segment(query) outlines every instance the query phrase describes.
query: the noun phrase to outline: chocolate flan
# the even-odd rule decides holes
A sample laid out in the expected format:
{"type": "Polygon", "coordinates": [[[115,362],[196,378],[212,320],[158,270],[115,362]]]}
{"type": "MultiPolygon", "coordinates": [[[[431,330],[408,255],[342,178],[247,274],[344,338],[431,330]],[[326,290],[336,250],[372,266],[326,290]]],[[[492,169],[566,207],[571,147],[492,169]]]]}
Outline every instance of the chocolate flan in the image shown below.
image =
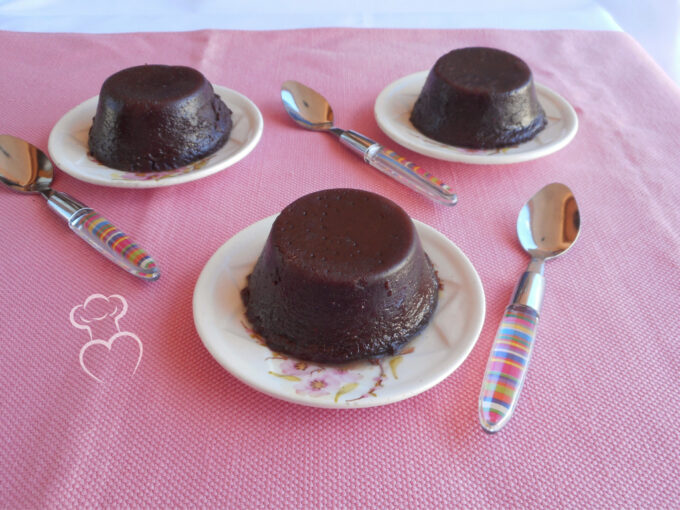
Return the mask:
{"type": "Polygon", "coordinates": [[[514,145],[530,140],[545,127],[547,121],[544,111],[538,101],[531,69],[521,58],[503,50],[481,47],[470,47],[451,51],[439,58],[429,73],[411,113],[410,120],[416,129],[430,138],[449,145],[478,149],[500,148],[514,145]]]}
{"type": "Polygon", "coordinates": [[[397,204],[377,194],[353,189],[330,189],[306,195],[287,206],[275,220],[260,256],[242,292],[247,317],[253,328],[272,350],[305,360],[324,363],[339,363],[393,354],[427,325],[437,305],[439,283],[433,266],[423,249],[413,221],[397,204]]]}
{"type": "Polygon", "coordinates": [[[182,167],[206,157],[220,149],[228,140],[232,126],[231,111],[215,92],[205,76],[193,68],[182,66],[152,65],[142,65],[124,69],[112,75],[103,83],[88,140],[89,151],[96,160],[109,167],[121,170],[136,172],[162,171],[182,167]]]}

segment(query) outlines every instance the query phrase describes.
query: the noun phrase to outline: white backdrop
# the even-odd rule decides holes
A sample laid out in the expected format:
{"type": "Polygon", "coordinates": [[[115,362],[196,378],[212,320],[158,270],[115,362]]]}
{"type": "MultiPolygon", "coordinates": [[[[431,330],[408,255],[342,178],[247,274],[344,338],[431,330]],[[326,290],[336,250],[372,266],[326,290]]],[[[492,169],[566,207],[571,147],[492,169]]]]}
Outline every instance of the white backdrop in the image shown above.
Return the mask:
{"type": "Polygon", "coordinates": [[[150,31],[181,31],[208,28],[257,30],[337,26],[360,27],[425,28],[486,28],[624,30],[635,37],[676,82],[680,84],[680,0],[471,0],[343,0],[339,1],[309,0],[244,0],[0,0],[0,30],[48,32],[76,32],[99,33],[150,31]]]}

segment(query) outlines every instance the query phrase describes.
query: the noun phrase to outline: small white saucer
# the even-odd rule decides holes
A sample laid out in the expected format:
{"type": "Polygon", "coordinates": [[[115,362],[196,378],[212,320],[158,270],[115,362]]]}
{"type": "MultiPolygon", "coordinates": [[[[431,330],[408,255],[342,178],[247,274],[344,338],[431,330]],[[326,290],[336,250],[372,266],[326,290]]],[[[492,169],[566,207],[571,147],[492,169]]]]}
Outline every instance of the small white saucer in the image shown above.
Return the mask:
{"type": "Polygon", "coordinates": [[[434,264],[443,285],[434,317],[426,329],[406,346],[398,356],[334,366],[303,362],[271,352],[249,329],[240,295],[266,240],[275,216],[271,216],[244,229],[221,246],[206,264],[196,284],[193,299],[193,312],[196,328],[205,346],[216,361],[238,379],[257,390],[279,399],[308,406],[331,408],[361,408],[393,403],[416,395],[436,385],[453,372],[466,358],[476,343],[482,327],[485,314],[485,298],[480,278],[471,263],[458,247],[436,230],[418,221],[414,221],[425,250],[434,264]]]}
{"type": "Polygon", "coordinates": [[[215,153],[201,160],[181,168],[159,172],[128,172],[109,168],[98,162],[89,154],[87,145],[88,135],[97,106],[98,96],[88,99],[65,114],[54,126],[49,136],[48,151],[54,164],[63,171],[80,180],[94,184],[114,187],[137,188],[150,188],[173,185],[200,179],[221,171],[238,162],[251,152],[260,140],[263,129],[263,118],[257,106],[245,96],[228,88],[216,85],[212,87],[232,111],[233,126],[229,139],[225,145],[215,153]]]}
{"type": "Polygon", "coordinates": [[[421,91],[429,71],[423,71],[400,78],[386,87],[377,97],[374,108],[375,118],[382,131],[393,140],[404,147],[424,155],[443,160],[475,164],[505,164],[523,162],[546,156],[555,152],[566,146],[574,137],[578,129],[578,119],[572,106],[557,93],[542,85],[535,84],[538,99],[544,110],[548,121],[548,125],[531,140],[518,145],[499,149],[470,149],[448,145],[429,138],[414,128],[409,119],[414,104],[421,91]]]}

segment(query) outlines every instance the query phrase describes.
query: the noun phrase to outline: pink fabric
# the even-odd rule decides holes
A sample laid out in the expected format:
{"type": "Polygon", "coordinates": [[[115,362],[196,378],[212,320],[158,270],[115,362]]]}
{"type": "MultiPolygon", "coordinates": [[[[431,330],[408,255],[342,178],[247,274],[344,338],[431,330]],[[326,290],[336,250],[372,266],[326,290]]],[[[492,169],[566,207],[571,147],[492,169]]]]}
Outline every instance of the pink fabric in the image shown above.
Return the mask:
{"type": "MultiPolygon", "coordinates": [[[[24,138],[46,150],[49,130],[66,111],[97,93],[104,78],[124,67],[144,63],[182,63],[199,69],[213,82],[243,92],[259,106],[266,122],[263,138],[253,153],[231,169],[205,179],[173,187],[137,191],[93,186],[59,173],[54,185],[87,203],[129,233],[156,258],[164,274],[155,284],[134,279],[92,252],[47,209],[41,198],[0,190],[0,322],[3,342],[0,360],[0,507],[156,506],[429,508],[434,507],[671,507],[680,501],[679,375],[680,245],[680,91],[628,35],[615,33],[580,32],[448,31],[322,29],[274,32],[205,31],[179,34],[59,35],[0,33],[2,115],[0,131],[24,138]],[[195,280],[212,253],[235,233],[308,192],[341,185],[380,192],[449,237],[468,255],[481,276],[487,296],[487,318],[478,343],[464,364],[440,385],[416,397],[385,407],[348,411],[307,408],[272,399],[241,384],[211,358],[194,329],[191,303],[195,280]],[[483,167],[437,161],[394,146],[377,126],[372,113],[376,94],[398,77],[428,68],[445,51],[467,45],[499,46],[525,58],[538,81],[561,93],[577,110],[581,127],[572,144],[554,155],[521,165],[483,167]],[[515,217],[524,201],[542,186],[557,180],[573,188],[582,212],[582,235],[571,253],[546,265],[547,293],[532,363],[516,414],[499,434],[486,435],[477,421],[477,398],[492,340],[513,286],[528,261],[514,238],[515,217]],[[321,91],[332,102],[339,125],[357,130],[393,147],[451,184],[461,198],[452,210],[431,203],[366,166],[330,138],[295,128],[280,106],[279,87],[285,79],[297,79],[321,91]],[[90,339],[87,330],[74,328],[68,314],[96,294],[124,296],[130,306],[118,329],[137,335],[145,350],[135,375],[136,343],[122,341],[109,355],[103,347],[88,349],[86,362],[105,382],[94,381],[79,365],[79,351],[90,339]]],[[[116,331],[113,316],[99,323],[109,334],[116,331]]],[[[107,312],[88,308],[83,318],[107,312]]]]}

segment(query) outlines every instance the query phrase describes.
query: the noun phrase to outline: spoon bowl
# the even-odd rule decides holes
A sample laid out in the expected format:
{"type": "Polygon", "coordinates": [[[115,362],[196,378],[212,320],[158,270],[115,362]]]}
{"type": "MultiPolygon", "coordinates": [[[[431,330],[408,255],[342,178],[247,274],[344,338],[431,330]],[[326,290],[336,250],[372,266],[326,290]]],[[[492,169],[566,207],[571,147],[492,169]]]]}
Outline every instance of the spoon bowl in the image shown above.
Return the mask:
{"type": "Polygon", "coordinates": [[[580,220],[578,206],[572,192],[566,185],[559,183],[553,183],[544,187],[521,208],[517,223],[517,234],[521,245],[532,257],[546,260],[562,254],[572,247],[578,236],[580,229],[580,220]]]}
{"type": "Polygon", "coordinates": [[[282,102],[285,110],[292,119],[300,126],[306,129],[317,131],[328,131],[332,129],[334,118],[333,111],[329,103],[322,95],[310,88],[298,82],[289,80],[282,84],[281,93],[282,102]]]}
{"type": "Polygon", "coordinates": [[[34,146],[20,139],[7,135],[0,135],[0,181],[16,191],[26,193],[39,193],[49,189],[54,177],[54,168],[48,157],[41,151],[34,146]]]}

